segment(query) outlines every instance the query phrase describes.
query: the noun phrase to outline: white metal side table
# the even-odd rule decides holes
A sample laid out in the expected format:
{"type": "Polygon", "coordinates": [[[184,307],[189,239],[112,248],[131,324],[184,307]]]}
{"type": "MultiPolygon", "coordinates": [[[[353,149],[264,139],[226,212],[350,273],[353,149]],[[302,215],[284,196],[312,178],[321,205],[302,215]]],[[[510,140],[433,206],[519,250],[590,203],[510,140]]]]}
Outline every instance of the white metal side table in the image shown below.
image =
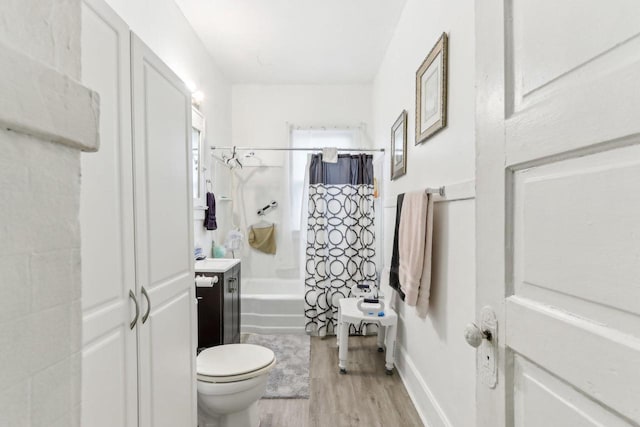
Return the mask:
{"type": "Polygon", "coordinates": [[[338,323],[337,337],[339,349],[339,368],[341,374],[346,374],[347,370],[349,327],[350,324],[358,324],[362,321],[369,323],[374,323],[378,325],[378,337],[377,339],[378,351],[386,351],[385,358],[385,366],[387,375],[391,375],[393,371],[395,360],[395,345],[397,330],[397,314],[393,309],[384,307],[383,300],[376,304],[372,304],[371,307],[380,307],[374,308],[370,311],[363,312],[360,307],[368,307],[362,298],[343,298],[339,300],[338,323]],[[383,316],[378,314],[383,312],[383,316]]]}

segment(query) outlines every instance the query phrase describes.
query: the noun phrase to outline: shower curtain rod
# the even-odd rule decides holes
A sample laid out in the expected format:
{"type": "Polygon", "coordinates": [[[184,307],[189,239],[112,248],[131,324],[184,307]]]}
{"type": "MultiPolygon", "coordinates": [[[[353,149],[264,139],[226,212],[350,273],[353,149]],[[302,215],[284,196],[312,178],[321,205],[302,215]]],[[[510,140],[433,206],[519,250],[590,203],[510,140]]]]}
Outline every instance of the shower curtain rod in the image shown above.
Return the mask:
{"type": "MultiPolygon", "coordinates": [[[[286,147],[251,147],[229,146],[214,146],[210,147],[212,151],[219,149],[232,150],[234,149],[238,150],[261,151],[322,151],[324,148],[312,147],[308,148],[286,147]]],[[[346,152],[360,151],[361,152],[385,152],[384,148],[375,149],[365,148],[337,148],[337,151],[346,152]]]]}

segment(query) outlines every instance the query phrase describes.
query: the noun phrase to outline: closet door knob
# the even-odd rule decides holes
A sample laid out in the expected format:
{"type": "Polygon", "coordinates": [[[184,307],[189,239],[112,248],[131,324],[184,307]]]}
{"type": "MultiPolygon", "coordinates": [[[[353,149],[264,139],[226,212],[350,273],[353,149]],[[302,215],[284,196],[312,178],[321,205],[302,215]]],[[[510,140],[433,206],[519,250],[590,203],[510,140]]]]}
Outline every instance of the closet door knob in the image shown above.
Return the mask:
{"type": "Polygon", "coordinates": [[[144,324],[148,318],[150,313],[151,307],[151,305],[148,293],[144,287],[142,287],[141,290],[142,294],[145,296],[147,303],[147,310],[145,314],[143,315],[142,319],[142,323],[144,324]]]}
{"type": "Polygon", "coordinates": [[[136,298],[134,292],[130,289],[129,295],[130,299],[132,299],[135,305],[135,317],[130,323],[130,329],[132,330],[135,326],[139,317],[139,306],[136,298]]]}

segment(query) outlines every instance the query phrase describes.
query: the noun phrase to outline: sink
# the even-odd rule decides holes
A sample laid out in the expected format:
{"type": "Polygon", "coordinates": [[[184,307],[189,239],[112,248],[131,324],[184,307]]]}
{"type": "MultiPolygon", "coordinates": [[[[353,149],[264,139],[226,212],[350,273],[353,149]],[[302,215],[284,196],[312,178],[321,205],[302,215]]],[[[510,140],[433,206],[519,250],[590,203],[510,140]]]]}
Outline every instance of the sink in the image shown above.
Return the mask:
{"type": "Polygon", "coordinates": [[[213,258],[208,258],[203,260],[197,261],[195,263],[195,272],[206,272],[223,273],[227,271],[239,263],[240,263],[240,259],[213,258]]]}

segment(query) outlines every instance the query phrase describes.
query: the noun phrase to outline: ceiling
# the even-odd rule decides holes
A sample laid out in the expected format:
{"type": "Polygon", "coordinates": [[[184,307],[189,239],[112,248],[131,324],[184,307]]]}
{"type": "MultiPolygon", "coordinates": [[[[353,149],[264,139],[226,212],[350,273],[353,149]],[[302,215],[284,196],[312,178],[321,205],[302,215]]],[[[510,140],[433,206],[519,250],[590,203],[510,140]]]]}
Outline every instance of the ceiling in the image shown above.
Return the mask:
{"type": "Polygon", "coordinates": [[[175,0],[225,75],[235,83],[291,84],[300,83],[309,84],[368,83],[372,82],[391,38],[406,0],[175,0]]]}

